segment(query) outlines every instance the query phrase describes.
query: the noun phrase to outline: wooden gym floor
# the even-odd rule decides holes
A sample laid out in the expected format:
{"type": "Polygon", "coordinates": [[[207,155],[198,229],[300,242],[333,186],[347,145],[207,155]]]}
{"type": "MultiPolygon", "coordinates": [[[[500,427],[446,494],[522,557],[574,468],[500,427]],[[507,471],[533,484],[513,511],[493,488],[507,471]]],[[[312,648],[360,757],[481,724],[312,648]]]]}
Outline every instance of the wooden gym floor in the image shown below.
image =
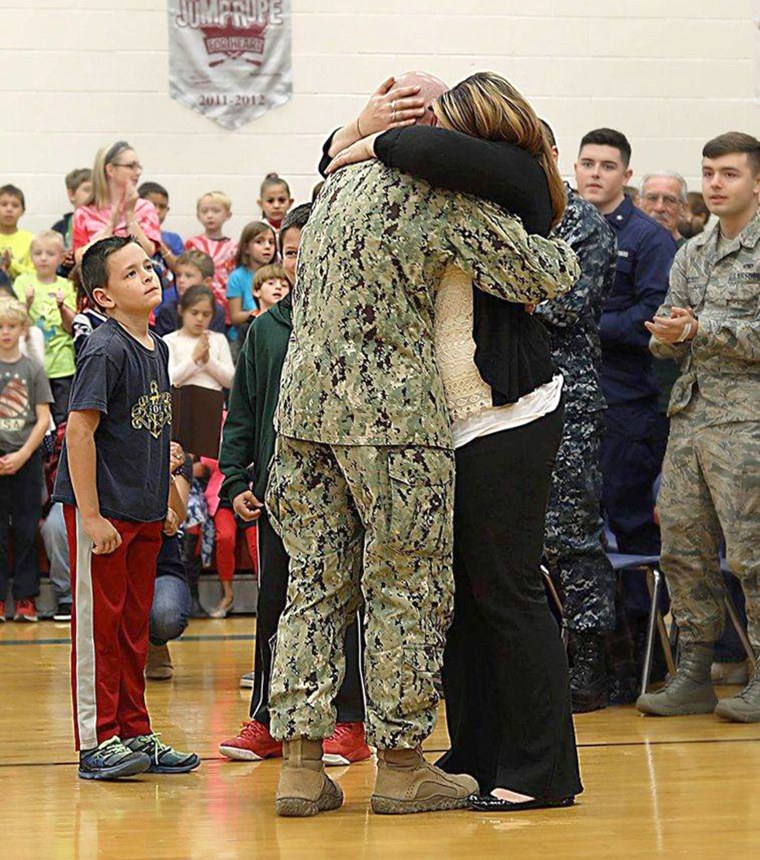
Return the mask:
{"type": "MultiPolygon", "coordinates": [[[[234,731],[246,714],[249,692],[238,689],[238,677],[251,667],[253,618],[193,622],[182,640],[171,644],[176,676],[171,682],[149,683],[149,700],[155,729],[178,748],[196,750],[205,760],[198,772],[182,777],[144,777],[128,783],[96,783],[77,780],[72,740],[68,676],[69,626],[47,622],[36,625],[7,624],[0,626],[0,805],[3,827],[0,855],[5,860],[68,860],[184,860],[188,858],[315,858],[377,860],[388,858],[513,858],[519,860],[554,858],[733,858],[760,858],[760,725],[727,725],[710,716],[666,719],[641,718],[632,708],[614,708],[576,718],[585,790],[574,809],[497,816],[467,812],[395,817],[373,816],[366,807],[375,774],[372,762],[332,771],[346,791],[345,808],[308,820],[278,820],[272,810],[278,763],[229,763],[218,756],[215,745],[234,731]]],[[[426,746],[433,757],[447,745],[443,720],[426,746]]]]}

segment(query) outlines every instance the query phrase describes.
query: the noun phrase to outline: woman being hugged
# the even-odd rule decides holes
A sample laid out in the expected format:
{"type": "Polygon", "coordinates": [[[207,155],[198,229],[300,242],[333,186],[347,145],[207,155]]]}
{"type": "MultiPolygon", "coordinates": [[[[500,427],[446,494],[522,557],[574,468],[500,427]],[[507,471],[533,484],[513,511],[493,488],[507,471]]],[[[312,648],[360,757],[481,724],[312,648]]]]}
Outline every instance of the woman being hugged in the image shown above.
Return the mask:
{"type": "Polygon", "coordinates": [[[143,170],[137,155],[128,142],[122,140],[98,151],[92,173],[92,193],[86,205],[79,207],[74,213],[72,225],[72,240],[76,262],[80,261],[87,247],[95,242],[108,237],[132,235],[150,257],[161,247],[161,234],[158,213],[150,201],[139,198],[137,187],[143,170]]]}

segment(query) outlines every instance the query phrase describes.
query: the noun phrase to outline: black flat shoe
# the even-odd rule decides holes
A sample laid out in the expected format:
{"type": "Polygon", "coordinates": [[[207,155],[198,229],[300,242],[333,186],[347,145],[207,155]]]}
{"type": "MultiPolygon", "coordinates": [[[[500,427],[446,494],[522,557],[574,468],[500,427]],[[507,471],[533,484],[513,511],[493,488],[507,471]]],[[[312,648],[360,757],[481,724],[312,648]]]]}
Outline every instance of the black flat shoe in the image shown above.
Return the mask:
{"type": "Polygon", "coordinates": [[[491,812],[513,812],[539,809],[571,807],[576,799],[572,796],[558,800],[547,800],[535,799],[518,802],[506,800],[489,795],[474,796],[470,801],[469,808],[474,811],[491,812]]]}

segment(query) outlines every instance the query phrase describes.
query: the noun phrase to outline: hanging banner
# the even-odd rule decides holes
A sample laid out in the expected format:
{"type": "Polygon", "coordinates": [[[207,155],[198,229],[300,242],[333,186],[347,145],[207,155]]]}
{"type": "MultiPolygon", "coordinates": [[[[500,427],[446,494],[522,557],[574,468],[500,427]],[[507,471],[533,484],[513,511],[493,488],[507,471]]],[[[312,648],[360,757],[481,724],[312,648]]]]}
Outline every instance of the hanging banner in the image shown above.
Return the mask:
{"type": "Polygon", "coordinates": [[[268,111],[287,102],[292,94],[291,33],[291,0],[168,0],[170,72],[170,96],[180,103],[203,114],[225,128],[236,129],[268,111]]]}

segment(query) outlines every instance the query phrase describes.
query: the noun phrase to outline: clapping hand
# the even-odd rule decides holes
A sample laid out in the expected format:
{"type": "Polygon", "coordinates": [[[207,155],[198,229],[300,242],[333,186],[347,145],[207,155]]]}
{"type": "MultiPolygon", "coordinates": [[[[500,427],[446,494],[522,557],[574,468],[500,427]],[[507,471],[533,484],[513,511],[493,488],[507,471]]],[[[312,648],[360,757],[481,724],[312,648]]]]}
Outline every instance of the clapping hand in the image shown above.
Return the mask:
{"type": "Polygon", "coordinates": [[[658,342],[668,344],[674,344],[694,339],[698,330],[698,321],[692,309],[672,306],[669,317],[661,316],[655,316],[652,322],[645,322],[646,328],[658,342]]]}
{"type": "Polygon", "coordinates": [[[208,361],[210,357],[210,345],[208,333],[204,332],[200,337],[194,349],[191,357],[194,363],[198,365],[205,365],[208,361]]]}

